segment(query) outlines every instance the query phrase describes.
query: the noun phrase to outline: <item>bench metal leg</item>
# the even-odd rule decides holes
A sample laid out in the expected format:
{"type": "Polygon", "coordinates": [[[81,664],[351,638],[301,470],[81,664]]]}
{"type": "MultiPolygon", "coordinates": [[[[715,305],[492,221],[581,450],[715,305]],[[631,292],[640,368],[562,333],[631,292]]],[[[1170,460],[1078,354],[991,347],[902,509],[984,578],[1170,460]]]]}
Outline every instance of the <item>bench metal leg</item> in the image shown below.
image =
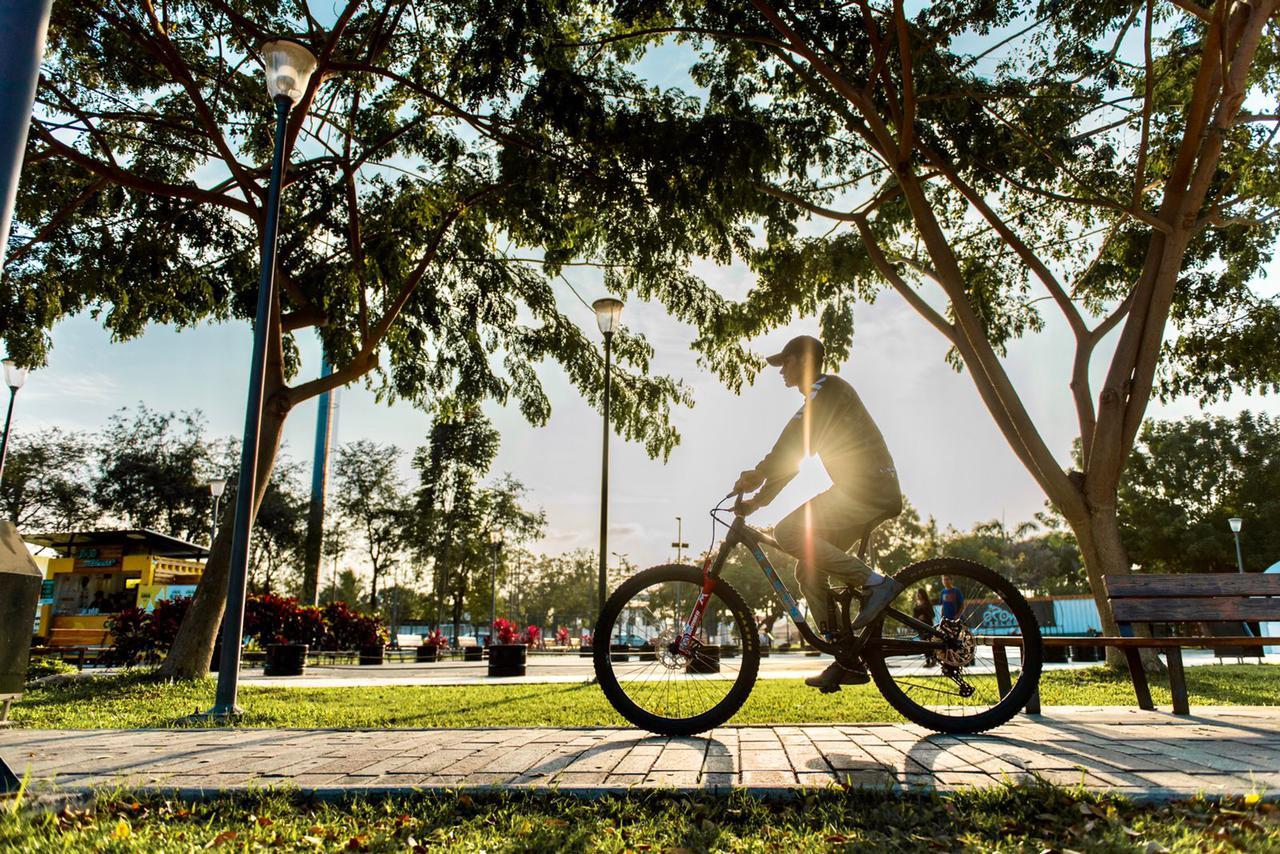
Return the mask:
{"type": "Polygon", "coordinates": [[[1040,696],[1038,684],[1033,690],[1029,698],[1025,708],[1026,713],[1037,715],[1041,713],[1040,696]]]}
{"type": "Polygon", "coordinates": [[[1164,649],[1168,669],[1173,710],[1174,714],[1181,715],[1189,715],[1188,693],[1180,647],[1168,647],[1164,649]]]}
{"type": "Polygon", "coordinates": [[[1124,647],[1124,652],[1133,683],[1138,704],[1140,709],[1151,711],[1155,710],[1151,696],[1148,683],[1138,648],[1124,647]]]}
{"type": "Polygon", "coordinates": [[[1011,680],[1006,649],[1000,645],[994,645],[993,650],[993,657],[998,688],[1001,697],[1006,696],[1011,689],[1011,680]]]}

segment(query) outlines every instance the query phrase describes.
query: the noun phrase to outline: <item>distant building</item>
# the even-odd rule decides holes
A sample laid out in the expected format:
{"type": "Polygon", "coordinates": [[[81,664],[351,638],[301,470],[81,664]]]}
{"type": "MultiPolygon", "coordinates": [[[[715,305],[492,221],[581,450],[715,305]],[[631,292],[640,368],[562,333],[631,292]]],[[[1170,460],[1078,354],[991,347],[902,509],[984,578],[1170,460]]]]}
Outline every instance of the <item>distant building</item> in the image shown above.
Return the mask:
{"type": "Polygon", "coordinates": [[[151,609],[155,601],[193,593],[203,571],[208,548],[146,529],[142,530],[96,531],[23,536],[29,544],[53,550],[57,556],[36,556],[36,562],[45,568],[35,633],[51,646],[93,646],[110,644],[107,622],[115,615],[128,608],[151,609]]]}

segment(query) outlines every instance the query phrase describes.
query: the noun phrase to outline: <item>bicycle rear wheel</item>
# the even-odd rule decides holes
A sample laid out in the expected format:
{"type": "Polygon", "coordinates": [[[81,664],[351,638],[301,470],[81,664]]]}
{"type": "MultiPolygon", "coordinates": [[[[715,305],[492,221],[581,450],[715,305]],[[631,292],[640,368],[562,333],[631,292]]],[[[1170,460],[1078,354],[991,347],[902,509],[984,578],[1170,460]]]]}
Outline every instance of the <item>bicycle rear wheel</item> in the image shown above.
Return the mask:
{"type": "Polygon", "coordinates": [[[908,566],[894,577],[905,587],[890,607],[905,615],[912,615],[919,603],[917,590],[929,596],[929,634],[889,613],[871,626],[871,640],[862,655],[881,693],[898,712],[915,723],[945,733],[977,733],[1005,723],[1023,708],[1039,683],[1043,654],[1039,625],[1027,601],[1011,583],[992,570],[974,562],[953,558],[937,558],[908,566]],[[943,602],[944,577],[950,580],[949,602],[943,602]]]}
{"type": "Polygon", "coordinates": [[[677,650],[677,642],[702,588],[703,571],[691,566],[665,565],[644,570],[624,582],[607,601],[595,628],[594,665],[597,680],[610,703],[622,716],[637,726],[662,735],[683,736],[709,730],[728,721],[750,694],[758,673],[759,649],[753,616],[741,597],[723,578],[717,581],[694,639],[694,646],[687,654],[677,650]],[[613,641],[638,636],[646,641],[640,650],[612,650],[613,641]],[[731,643],[741,655],[724,656],[721,649],[731,643]]]}

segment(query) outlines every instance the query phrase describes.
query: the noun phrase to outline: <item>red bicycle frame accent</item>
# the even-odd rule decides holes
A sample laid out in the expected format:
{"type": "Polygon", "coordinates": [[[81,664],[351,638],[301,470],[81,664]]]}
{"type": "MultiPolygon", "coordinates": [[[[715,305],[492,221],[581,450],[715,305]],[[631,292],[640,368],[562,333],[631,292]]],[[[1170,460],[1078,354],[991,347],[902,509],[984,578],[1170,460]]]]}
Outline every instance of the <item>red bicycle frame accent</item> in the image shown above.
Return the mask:
{"type": "Polygon", "coordinates": [[[704,561],[703,568],[704,577],[701,592],[694,604],[688,620],[679,638],[678,649],[681,654],[689,654],[693,638],[701,623],[708,602],[717,580],[712,576],[711,571],[712,558],[708,556],[704,561]]]}

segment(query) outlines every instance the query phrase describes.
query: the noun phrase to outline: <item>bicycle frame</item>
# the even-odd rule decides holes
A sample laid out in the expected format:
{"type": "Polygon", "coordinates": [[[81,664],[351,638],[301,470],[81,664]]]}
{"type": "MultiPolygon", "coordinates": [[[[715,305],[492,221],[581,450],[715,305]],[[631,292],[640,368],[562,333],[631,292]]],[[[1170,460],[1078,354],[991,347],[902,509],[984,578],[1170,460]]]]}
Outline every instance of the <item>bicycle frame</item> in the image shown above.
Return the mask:
{"type": "MultiPolygon", "coordinates": [[[[879,627],[879,620],[875,621],[853,637],[838,632],[830,641],[812,629],[804,617],[795,598],[783,582],[763,551],[762,544],[782,549],[773,538],[748,526],[743,516],[737,514],[714,558],[708,555],[703,565],[704,580],[701,592],[694,604],[679,641],[680,651],[687,652],[702,620],[703,613],[728,556],[738,544],[746,545],[763,572],[790,619],[807,643],[820,651],[845,659],[859,656],[872,641],[882,656],[920,654],[945,648],[941,641],[913,640],[872,637],[871,630],[879,627]]],[[[937,636],[936,628],[890,606],[884,613],[906,626],[916,630],[921,638],[937,636]]]]}

